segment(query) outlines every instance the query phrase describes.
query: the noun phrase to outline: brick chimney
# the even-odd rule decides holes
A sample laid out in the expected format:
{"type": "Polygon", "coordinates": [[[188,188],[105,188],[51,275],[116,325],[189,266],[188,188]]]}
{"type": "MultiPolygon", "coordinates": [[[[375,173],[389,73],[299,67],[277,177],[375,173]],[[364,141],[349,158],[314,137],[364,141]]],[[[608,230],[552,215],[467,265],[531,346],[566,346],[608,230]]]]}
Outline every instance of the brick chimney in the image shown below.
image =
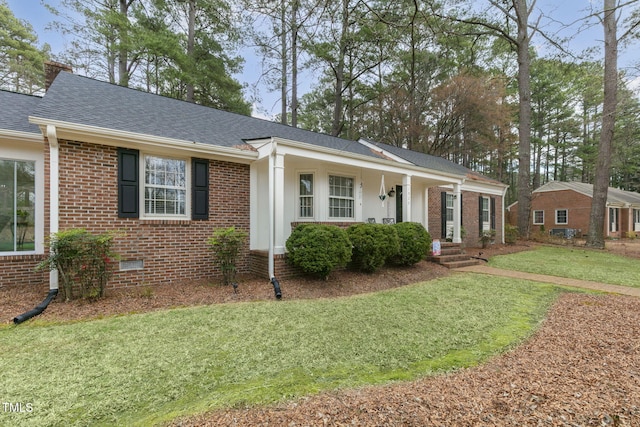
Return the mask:
{"type": "Polygon", "coordinates": [[[56,62],[52,61],[44,61],[45,83],[45,92],[47,91],[57,76],[61,71],[73,72],[71,66],[56,62]]]}

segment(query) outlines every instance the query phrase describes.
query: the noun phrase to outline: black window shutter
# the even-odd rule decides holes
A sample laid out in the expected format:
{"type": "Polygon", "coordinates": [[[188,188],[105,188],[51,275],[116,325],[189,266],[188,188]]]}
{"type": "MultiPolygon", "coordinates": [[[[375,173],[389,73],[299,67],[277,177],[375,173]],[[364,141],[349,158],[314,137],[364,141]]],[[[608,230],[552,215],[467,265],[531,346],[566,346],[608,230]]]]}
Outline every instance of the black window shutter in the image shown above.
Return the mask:
{"type": "Polygon", "coordinates": [[[197,220],[205,220],[209,218],[209,161],[205,159],[198,159],[194,158],[192,161],[192,219],[197,220]]]}
{"type": "Polygon", "coordinates": [[[441,192],[441,237],[442,239],[446,239],[446,224],[447,206],[446,202],[447,198],[446,195],[448,194],[445,192],[441,192]]]}
{"type": "Polygon", "coordinates": [[[496,228],[496,221],[495,198],[490,198],[490,228],[493,230],[497,229],[496,228]]]}
{"type": "Polygon", "coordinates": [[[135,150],[118,148],[118,216],[122,218],[139,218],[139,151],[135,150]]]}
{"type": "Polygon", "coordinates": [[[479,196],[479,222],[479,236],[482,236],[483,228],[483,197],[481,196],[479,196]]]}
{"type": "Polygon", "coordinates": [[[463,225],[464,212],[463,205],[463,196],[462,191],[459,195],[460,201],[460,226],[462,229],[463,225]]]}

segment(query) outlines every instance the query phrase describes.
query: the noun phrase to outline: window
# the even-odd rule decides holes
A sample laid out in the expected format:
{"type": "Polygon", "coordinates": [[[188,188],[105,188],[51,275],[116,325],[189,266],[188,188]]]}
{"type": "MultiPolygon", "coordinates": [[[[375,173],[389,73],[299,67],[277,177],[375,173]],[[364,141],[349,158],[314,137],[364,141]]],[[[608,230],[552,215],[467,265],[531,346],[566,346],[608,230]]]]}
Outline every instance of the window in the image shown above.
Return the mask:
{"type": "Polygon", "coordinates": [[[556,210],[556,224],[568,224],[568,211],[565,209],[558,209],[560,210],[556,210]]]}
{"type": "Polygon", "coordinates": [[[489,198],[483,196],[482,201],[482,222],[484,223],[488,223],[489,221],[490,216],[489,203],[489,198]]]}
{"type": "Polygon", "coordinates": [[[453,222],[454,214],[454,198],[453,194],[446,193],[446,221],[449,222],[453,222]]]}
{"type": "Polygon", "coordinates": [[[354,179],[349,177],[335,176],[329,175],[329,218],[354,218],[354,179]]]}
{"type": "Polygon", "coordinates": [[[304,173],[299,175],[299,218],[314,218],[314,175],[310,173],[304,173]]]}
{"type": "Polygon", "coordinates": [[[0,252],[35,251],[35,228],[34,224],[35,218],[35,161],[8,160],[0,159],[0,252]]]}
{"type": "Polygon", "coordinates": [[[181,215],[186,215],[186,161],[173,159],[169,159],[151,156],[145,156],[144,160],[145,174],[144,203],[144,211],[146,215],[172,216],[181,215]]]}
{"type": "Polygon", "coordinates": [[[633,210],[634,222],[634,226],[633,230],[637,232],[640,231],[640,209],[635,209],[633,210]]]}
{"type": "Polygon", "coordinates": [[[544,223],[544,211],[542,210],[534,210],[533,215],[533,224],[536,225],[543,225],[544,223]]]}

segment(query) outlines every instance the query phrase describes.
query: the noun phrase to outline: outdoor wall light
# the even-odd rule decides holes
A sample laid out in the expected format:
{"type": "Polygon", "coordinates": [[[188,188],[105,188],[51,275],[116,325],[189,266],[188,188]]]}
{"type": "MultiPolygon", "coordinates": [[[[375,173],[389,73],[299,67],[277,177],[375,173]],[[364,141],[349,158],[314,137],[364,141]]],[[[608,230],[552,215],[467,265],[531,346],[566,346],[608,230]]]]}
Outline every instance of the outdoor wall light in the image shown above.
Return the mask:
{"type": "Polygon", "coordinates": [[[394,197],[395,193],[395,190],[392,188],[388,193],[388,195],[390,198],[394,197]]]}

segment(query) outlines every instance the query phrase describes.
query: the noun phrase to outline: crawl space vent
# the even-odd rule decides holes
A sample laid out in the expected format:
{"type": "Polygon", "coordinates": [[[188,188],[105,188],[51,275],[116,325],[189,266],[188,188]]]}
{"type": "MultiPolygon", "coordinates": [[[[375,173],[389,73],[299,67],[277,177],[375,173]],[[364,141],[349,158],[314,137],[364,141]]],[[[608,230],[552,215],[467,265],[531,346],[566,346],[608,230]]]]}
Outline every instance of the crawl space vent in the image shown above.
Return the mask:
{"type": "Polygon", "coordinates": [[[126,261],[120,261],[120,271],[140,270],[144,268],[144,265],[143,260],[128,260],[126,261]]]}

